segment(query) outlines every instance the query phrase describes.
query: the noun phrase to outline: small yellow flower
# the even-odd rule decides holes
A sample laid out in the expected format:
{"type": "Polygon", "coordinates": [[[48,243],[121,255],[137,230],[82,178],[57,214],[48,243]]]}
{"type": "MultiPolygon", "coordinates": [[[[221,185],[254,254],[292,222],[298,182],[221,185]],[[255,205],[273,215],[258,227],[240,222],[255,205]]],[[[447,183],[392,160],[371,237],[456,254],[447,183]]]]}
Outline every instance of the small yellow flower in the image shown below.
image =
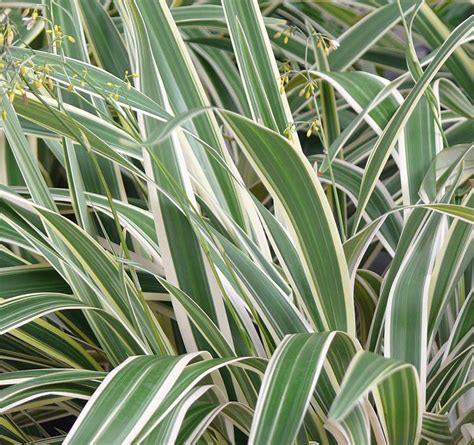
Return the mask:
{"type": "Polygon", "coordinates": [[[6,34],[5,39],[8,46],[10,46],[11,45],[13,41],[14,35],[13,31],[11,27],[9,27],[6,32],[6,34]]]}
{"type": "Polygon", "coordinates": [[[283,132],[284,136],[286,136],[290,141],[292,138],[292,134],[295,129],[295,124],[293,123],[289,123],[283,132]]]}
{"type": "Polygon", "coordinates": [[[274,36],[274,38],[278,39],[282,37],[283,37],[283,43],[286,45],[289,41],[290,36],[292,36],[297,30],[298,29],[294,26],[290,26],[282,31],[277,32],[274,36]]]}
{"type": "Polygon", "coordinates": [[[315,88],[312,82],[313,81],[308,81],[305,86],[301,89],[298,95],[300,96],[298,97],[302,97],[304,96],[306,100],[308,100],[314,92],[315,88]]]}
{"type": "Polygon", "coordinates": [[[336,50],[340,45],[338,41],[334,39],[332,39],[320,33],[314,32],[312,35],[315,37],[316,41],[316,48],[321,48],[324,52],[327,56],[331,50],[336,50]]]}
{"type": "Polygon", "coordinates": [[[285,87],[289,82],[289,77],[287,73],[285,73],[281,75],[280,80],[280,94],[284,94],[285,92],[285,87]]]}
{"type": "Polygon", "coordinates": [[[3,110],[2,113],[2,120],[5,121],[6,121],[7,117],[7,113],[6,110],[3,110]]]}
{"type": "Polygon", "coordinates": [[[313,132],[318,133],[320,128],[320,123],[318,119],[313,119],[311,122],[306,134],[307,138],[311,136],[313,132]]]}

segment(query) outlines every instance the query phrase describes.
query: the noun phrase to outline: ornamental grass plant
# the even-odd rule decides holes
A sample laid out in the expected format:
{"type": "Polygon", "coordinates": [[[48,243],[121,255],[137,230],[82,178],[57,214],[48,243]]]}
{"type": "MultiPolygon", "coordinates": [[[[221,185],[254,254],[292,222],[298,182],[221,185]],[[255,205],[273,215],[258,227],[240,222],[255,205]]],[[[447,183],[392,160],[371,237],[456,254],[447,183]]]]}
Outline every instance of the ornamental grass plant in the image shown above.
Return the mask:
{"type": "Polygon", "coordinates": [[[473,220],[473,19],[471,2],[440,0],[281,1],[275,0],[31,0],[0,2],[0,444],[118,445],[123,444],[352,444],[356,445],[471,444],[473,439],[473,220]]]}

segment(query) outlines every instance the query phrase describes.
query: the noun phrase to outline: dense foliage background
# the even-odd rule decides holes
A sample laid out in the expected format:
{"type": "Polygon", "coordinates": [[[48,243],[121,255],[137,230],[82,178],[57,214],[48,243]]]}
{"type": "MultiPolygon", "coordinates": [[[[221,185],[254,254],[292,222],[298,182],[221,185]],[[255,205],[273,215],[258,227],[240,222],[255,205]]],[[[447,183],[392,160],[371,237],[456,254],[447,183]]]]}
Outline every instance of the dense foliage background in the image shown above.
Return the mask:
{"type": "Polygon", "coordinates": [[[473,309],[473,120],[472,7],[469,2],[400,0],[325,1],[189,0],[27,0],[0,3],[0,77],[0,443],[139,444],[200,443],[307,444],[358,444],[473,443],[473,399],[472,361],[473,309]]]}

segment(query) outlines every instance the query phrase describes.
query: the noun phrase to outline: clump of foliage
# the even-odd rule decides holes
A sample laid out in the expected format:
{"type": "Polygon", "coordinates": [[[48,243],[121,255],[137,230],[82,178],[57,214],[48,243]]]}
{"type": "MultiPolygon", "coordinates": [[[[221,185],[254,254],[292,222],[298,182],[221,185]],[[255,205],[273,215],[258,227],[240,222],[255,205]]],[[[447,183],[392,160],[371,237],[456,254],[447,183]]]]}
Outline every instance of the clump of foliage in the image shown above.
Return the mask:
{"type": "Polygon", "coordinates": [[[0,213],[0,443],[136,444],[203,443],[305,444],[369,444],[468,443],[472,438],[473,236],[472,64],[470,40],[474,22],[468,2],[400,0],[344,1],[45,0],[39,2],[5,2],[0,13],[1,74],[0,213]]]}

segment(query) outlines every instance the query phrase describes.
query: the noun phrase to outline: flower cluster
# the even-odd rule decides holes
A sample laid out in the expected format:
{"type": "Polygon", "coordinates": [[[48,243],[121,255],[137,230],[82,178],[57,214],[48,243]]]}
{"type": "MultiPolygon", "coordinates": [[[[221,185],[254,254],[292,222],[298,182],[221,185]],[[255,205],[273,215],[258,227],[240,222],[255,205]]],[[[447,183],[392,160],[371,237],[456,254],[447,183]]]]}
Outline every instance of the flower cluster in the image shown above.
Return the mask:
{"type": "Polygon", "coordinates": [[[296,131],[296,127],[295,123],[289,123],[283,132],[284,136],[291,140],[292,138],[292,134],[296,131]]]}
{"type": "Polygon", "coordinates": [[[278,31],[274,36],[274,38],[278,39],[282,37],[283,37],[283,42],[285,45],[289,42],[289,38],[295,34],[297,30],[297,26],[289,26],[282,31],[278,31]]]}
{"type": "MultiPolygon", "coordinates": [[[[10,103],[13,103],[18,96],[23,97],[23,101],[27,99],[27,93],[30,91],[34,92],[46,88],[51,95],[54,90],[55,83],[51,75],[56,68],[50,64],[36,64],[34,56],[23,60],[18,60],[10,53],[9,48],[12,44],[15,36],[18,32],[13,23],[6,14],[0,29],[0,43],[5,49],[0,62],[0,71],[1,83],[5,90],[10,103]]],[[[61,48],[61,43],[65,40],[71,43],[76,42],[72,36],[65,34],[61,26],[52,23],[48,20],[40,15],[39,10],[35,8],[32,12],[28,9],[23,10],[22,20],[28,30],[32,29],[35,24],[42,20],[49,25],[49,29],[45,32],[52,36],[51,45],[57,48],[61,48]]],[[[85,79],[88,73],[83,71],[83,77],[80,81],[81,86],[85,86],[85,79]]],[[[73,78],[66,88],[70,91],[74,91],[73,78]]],[[[2,113],[2,118],[6,119],[5,109],[2,113]]],[[[75,74],[72,78],[78,77],[75,74]]]]}
{"type": "Polygon", "coordinates": [[[280,70],[281,74],[280,75],[279,86],[280,94],[284,94],[286,85],[288,84],[289,80],[289,75],[291,71],[291,66],[289,62],[285,62],[280,66],[280,70]]]}
{"type": "Polygon", "coordinates": [[[314,80],[313,79],[309,79],[305,84],[305,86],[300,90],[299,95],[300,97],[304,96],[307,101],[314,93],[316,88],[316,84],[314,80]]]}
{"type": "Polygon", "coordinates": [[[61,45],[64,39],[66,39],[71,43],[75,43],[75,40],[73,36],[68,35],[64,34],[64,33],[61,26],[59,25],[53,25],[52,29],[48,29],[46,32],[52,36],[52,43],[57,49],[61,48],[61,45]]]}
{"type": "Polygon", "coordinates": [[[16,61],[9,63],[9,66],[1,66],[2,77],[6,78],[7,86],[7,92],[10,102],[13,103],[17,95],[23,96],[26,101],[26,93],[33,87],[38,90],[39,90],[46,86],[51,92],[54,87],[54,83],[50,75],[54,70],[54,67],[48,64],[35,65],[31,59],[27,59],[26,61],[16,61]]]}
{"type": "Polygon", "coordinates": [[[316,41],[316,48],[320,48],[324,51],[327,56],[331,50],[336,50],[340,45],[338,41],[334,39],[332,39],[322,34],[315,31],[313,34],[312,34],[316,41]]]}
{"type": "Polygon", "coordinates": [[[307,131],[306,136],[309,137],[314,133],[319,133],[321,126],[321,124],[319,120],[315,118],[310,123],[309,127],[307,131]]]}
{"type": "Polygon", "coordinates": [[[130,75],[128,70],[126,70],[124,75],[124,79],[127,85],[127,89],[130,90],[132,86],[130,79],[136,78],[140,77],[138,73],[130,73],[130,75]]]}
{"type": "Polygon", "coordinates": [[[11,46],[16,32],[15,26],[6,17],[6,20],[1,23],[0,27],[0,46],[11,46]]]}
{"type": "MultiPolygon", "coordinates": [[[[120,98],[120,94],[119,94],[122,87],[122,85],[118,85],[111,82],[107,82],[107,86],[111,88],[112,88],[112,90],[109,94],[109,98],[113,101],[117,102],[120,98]]],[[[127,86],[127,89],[130,90],[132,86],[131,81],[131,79],[140,77],[138,73],[130,73],[127,69],[124,74],[124,80],[127,86]]]]}

